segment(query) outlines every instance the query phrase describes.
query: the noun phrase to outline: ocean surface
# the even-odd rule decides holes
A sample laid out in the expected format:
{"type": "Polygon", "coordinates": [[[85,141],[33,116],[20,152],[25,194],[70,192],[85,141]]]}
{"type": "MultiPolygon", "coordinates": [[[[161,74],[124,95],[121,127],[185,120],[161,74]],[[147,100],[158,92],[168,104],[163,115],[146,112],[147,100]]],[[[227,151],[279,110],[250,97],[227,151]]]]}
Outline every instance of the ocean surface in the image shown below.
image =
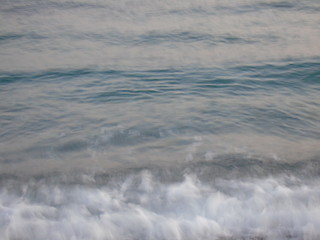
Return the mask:
{"type": "Polygon", "coordinates": [[[320,1],[275,0],[71,0],[0,0],[0,238],[4,240],[185,240],[233,240],[320,239],[320,1]]]}

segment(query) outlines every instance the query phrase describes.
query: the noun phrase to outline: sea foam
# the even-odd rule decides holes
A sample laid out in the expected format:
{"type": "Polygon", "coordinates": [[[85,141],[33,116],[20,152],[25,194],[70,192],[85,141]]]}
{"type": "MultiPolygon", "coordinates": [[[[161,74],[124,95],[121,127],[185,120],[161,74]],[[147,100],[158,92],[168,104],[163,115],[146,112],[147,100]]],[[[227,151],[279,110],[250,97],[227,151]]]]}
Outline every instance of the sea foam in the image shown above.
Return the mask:
{"type": "Polygon", "coordinates": [[[195,174],[185,174],[181,181],[172,181],[160,180],[151,170],[140,170],[125,176],[107,178],[98,182],[95,178],[82,178],[88,180],[86,184],[64,184],[43,179],[33,180],[22,185],[8,182],[1,188],[0,199],[0,232],[4,240],[15,239],[131,239],[308,239],[316,239],[320,237],[320,231],[318,227],[320,223],[320,179],[316,178],[309,182],[305,182],[295,176],[285,176],[258,178],[228,179],[218,178],[210,182],[201,181],[195,174]]]}

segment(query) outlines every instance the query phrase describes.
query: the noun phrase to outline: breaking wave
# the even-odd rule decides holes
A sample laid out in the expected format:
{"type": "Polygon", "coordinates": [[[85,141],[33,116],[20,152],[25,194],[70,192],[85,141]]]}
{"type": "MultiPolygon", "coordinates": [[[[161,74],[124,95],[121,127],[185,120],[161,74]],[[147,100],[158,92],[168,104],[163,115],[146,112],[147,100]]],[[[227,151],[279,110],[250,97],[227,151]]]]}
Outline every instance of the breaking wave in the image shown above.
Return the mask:
{"type": "MultiPolygon", "coordinates": [[[[317,170],[308,174],[307,170],[298,172],[301,167],[298,163],[285,165],[270,162],[263,164],[257,160],[228,158],[232,160],[213,163],[194,163],[181,167],[154,167],[117,170],[96,174],[83,173],[55,174],[32,177],[27,180],[15,176],[2,176],[0,198],[0,232],[4,239],[163,239],[316,239],[320,237],[320,180],[317,170]],[[285,167],[288,171],[280,171],[285,167]]],[[[310,161],[308,169],[315,169],[319,166],[318,161],[310,161]]]]}

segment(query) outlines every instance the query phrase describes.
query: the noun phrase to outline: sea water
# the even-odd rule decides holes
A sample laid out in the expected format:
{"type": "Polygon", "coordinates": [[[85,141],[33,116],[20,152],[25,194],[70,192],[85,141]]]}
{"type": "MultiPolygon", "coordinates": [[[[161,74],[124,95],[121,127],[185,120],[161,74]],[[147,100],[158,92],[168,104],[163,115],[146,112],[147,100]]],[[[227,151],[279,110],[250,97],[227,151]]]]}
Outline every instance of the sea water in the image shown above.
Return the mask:
{"type": "Polygon", "coordinates": [[[130,0],[0,0],[0,238],[6,240],[27,240],[94,239],[98,240],[161,239],[171,240],[188,239],[320,239],[320,2],[316,0],[303,1],[257,0],[130,0]]]}

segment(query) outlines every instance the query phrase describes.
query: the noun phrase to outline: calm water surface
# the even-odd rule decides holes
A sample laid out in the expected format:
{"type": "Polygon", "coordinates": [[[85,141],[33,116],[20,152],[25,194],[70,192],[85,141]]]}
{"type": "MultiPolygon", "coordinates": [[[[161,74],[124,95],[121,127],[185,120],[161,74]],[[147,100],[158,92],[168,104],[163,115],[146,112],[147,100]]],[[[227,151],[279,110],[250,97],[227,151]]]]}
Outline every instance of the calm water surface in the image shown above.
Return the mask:
{"type": "Polygon", "coordinates": [[[186,0],[138,0],[134,1],[118,0],[69,0],[0,0],[0,233],[3,239],[57,240],[64,239],[168,239],[320,239],[320,207],[320,2],[316,0],[305,1],[253,0],[228,1],[186,0]]]}

